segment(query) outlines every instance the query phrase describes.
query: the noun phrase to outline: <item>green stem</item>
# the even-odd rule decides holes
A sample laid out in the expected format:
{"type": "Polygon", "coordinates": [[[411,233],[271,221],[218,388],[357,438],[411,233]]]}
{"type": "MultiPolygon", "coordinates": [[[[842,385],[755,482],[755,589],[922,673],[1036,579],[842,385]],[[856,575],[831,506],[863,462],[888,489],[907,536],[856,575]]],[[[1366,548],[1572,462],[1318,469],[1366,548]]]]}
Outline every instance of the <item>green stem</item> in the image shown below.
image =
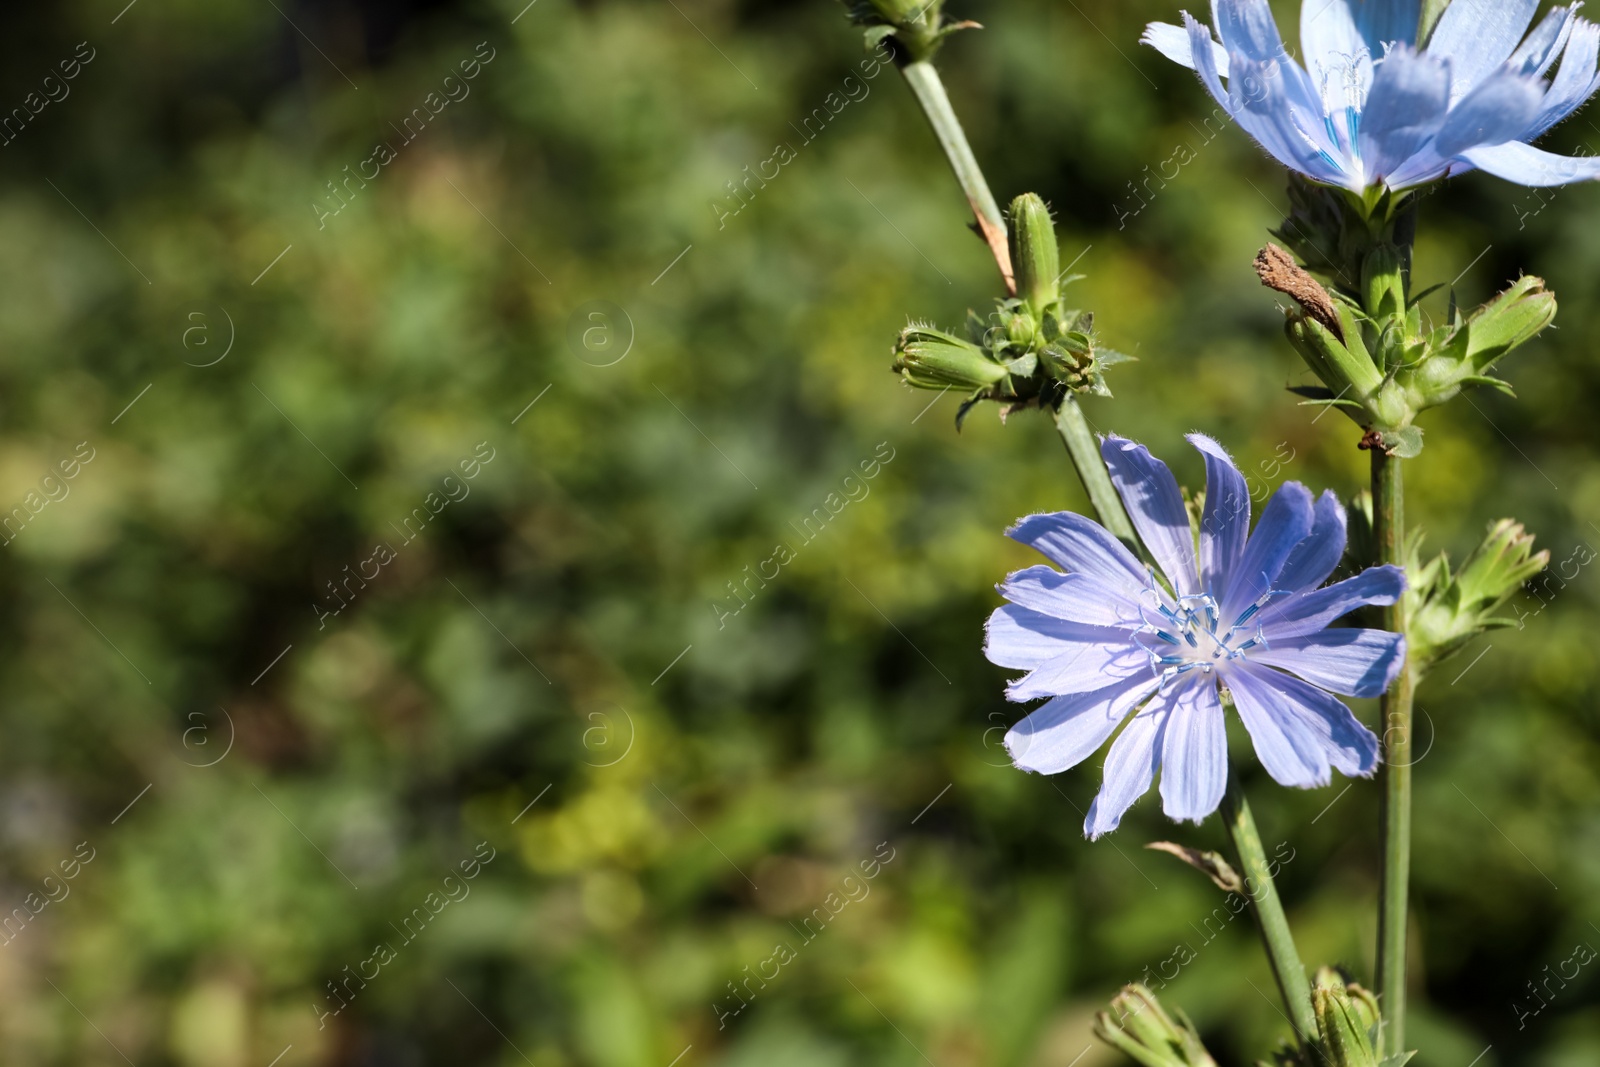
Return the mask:
{"type": "MultiPolygon", "coordinates": [[[[1231,775],[1224,807],[1227,828],[1249,888],[1268,957],[1300,1042],[1308,1046],[1315,1039],[1316,1029],[1309,988],[1248,804],[1231,775]]],[[[927,118],[972,209],[979,234],[986,240],[1010,294],[1016,293],[1007,226],[952,107],[936,69],[927,60],[904,63],[901,72],[927,118]]],[[[1055,424],[1102,525],[1149,561],[1148,553],[1137,534],[1114,486],[1077,399],[1069,394],[1056,409],[1055,424]]]]}
{"type": "Polygon", "coordinates": [[[1233,845],[1260,930],[1267,956],[1296,1034],[1302,1047],[1310,1047],[1318,1034],[1309,984],[1289,927],[1248,802],[1231,771],[1223,803],[1224,826],[1233,845]]]}
{"type": "Polygon", "coordinates": [[[1010,256],[1006,221],[986,181],[949,99],[937,70],[930,62],[924,60],[905,63],[900,70],[934,132],[974,214],[978,231],[989,247],[1009,292],[1015,295],[1015,282],[1010,256]]]}
{"type": "Polygon", "coordinates": [[[1114,487],[1086,419],[1075,397],[1068,395],[1062,401],[1055,414],[1056,427],[1102,525],[1141,556],[1146,556],[1145,550],[1114,487]]]}
{"type": "MultiPolygon", "coordinates": [[[[1412,758],[1412,708],[1416,677],[1408,662],[1382,703],[1384,733],[1382,815],[1383,858],[1378,941],[1378,990],[1385,1032],[1383,1046],[1388,1053],[1404,1051],[1407,919],[1411,830],[1412,758]]],[[[1401,460],[1385,455],[1381,448],[1372,450],[1374,522],[1377,544],[1377,564],[1404,566],[1404,511],[1401,460]]],[[[1393,632],[1406,633],[1408,623],[1406,605],[1403,598],[1385,610],[1384,627],[1393,632]]]]}

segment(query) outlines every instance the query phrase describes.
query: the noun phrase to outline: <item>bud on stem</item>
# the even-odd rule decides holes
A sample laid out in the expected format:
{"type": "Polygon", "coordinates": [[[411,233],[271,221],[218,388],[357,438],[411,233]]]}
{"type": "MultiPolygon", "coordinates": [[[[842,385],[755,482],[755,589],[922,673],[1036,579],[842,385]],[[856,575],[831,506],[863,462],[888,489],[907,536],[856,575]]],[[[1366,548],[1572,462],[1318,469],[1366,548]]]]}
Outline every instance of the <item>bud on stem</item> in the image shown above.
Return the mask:
{"type": "Polygon", "coordinates": [[[1016,198],[1011,205],[1012,261],[1016,272],[1017,296],[1027,302],[1036,317],[1040,317],[1060,300],[1059,279],[1061,275],[1059,249],[1049,209],[1037,194],[1027,193],[1016,198]]]}
{"type": "Polygon", "coordinates": [[[1216,1067],[1216,1063],[1201,1043],[1197,1031],[1185,1014],[1178,1010],[1176,1020],[1166,1013],[1148,988],[1136,983],[1124,987],[1110,1005],[1110,1011],[1101,1011],[1096,1015],[1093,1027],[1094,1035],[1126,1054],[1145,1067],[1216,1067]]]}

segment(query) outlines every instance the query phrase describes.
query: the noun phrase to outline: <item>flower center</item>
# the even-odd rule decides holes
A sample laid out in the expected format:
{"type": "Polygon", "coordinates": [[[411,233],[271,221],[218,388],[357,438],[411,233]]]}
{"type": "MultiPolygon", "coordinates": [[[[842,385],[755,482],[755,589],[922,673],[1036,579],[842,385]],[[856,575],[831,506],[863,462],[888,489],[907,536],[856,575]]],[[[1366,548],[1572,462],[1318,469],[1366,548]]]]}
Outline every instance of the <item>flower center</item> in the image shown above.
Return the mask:
{"type": "Polygon", "coordinates": [[[1149,656],[1152,670],[1160,675],[1163,689],[1175,679],[1195,671],[1210,674],[1225,663],[1245,659],[1250,649],[1268,646],[1259,621],[1252,623],[1278,590],[1269,590],[1224,626],[1218,600],[1210,593],[1179,597],[1175,604],[1152,585],[1150,591],[1154,608],[1141,608],[1143,627],[1139,632],[1139,643],[1149,656]]]}

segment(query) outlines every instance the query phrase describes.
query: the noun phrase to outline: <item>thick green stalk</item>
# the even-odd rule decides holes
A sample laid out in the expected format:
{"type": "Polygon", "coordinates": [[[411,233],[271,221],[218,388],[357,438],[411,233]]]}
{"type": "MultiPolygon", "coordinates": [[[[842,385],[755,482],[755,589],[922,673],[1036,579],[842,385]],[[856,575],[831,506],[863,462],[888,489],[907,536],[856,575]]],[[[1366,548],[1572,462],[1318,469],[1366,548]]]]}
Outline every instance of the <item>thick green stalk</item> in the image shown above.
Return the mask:
{"type": "Polygon", "coordinates": [[[978,230],[990,249],[1009,292],[1015,294],[1015,281],[1010,254],[1006,221],[984,177],[951,104],[938,72],[932,63],[924,60],[906,63],[900,70],[934,132],[973,212],[978,230]]]}
{"type": "Polygon", "coordinates": [[[1233,846],[1259,928],[1267,955],[1293,1027],[1302,1046],[1310,1047],[1317,1034],[1316,1018],[1312,1007],[1311,990],[1288,924],[1248,802],[1231,772],[1223,803],[1224,826],[1233,846]]]}
{"type": "Polygon", "coordinates": [[[1140,555],[1144,556],[1145,552],[1110,477],[1087,421],[1075,397],[1068,395],[1061,402],[1055,416],[1056,427],[1102,525],[1140,555]]]}
{"type": "MultiPolygon", "coordinates": [[[[1390,1054],[1404,1050],[1407,918],[1411,830],[1412,756],[1412,712],[1415,678],[1409,661],[1382,702],[1384,730],[1382,817],[1383,856],[1378,939],[1378,990],[1384,1026],[1383,1049],[1390,1054]]],[[[1373,504],[1378,563],[1404,566],[1404,519],[1402,462],[1376,448],[1372,454],[1373,504]]],[[[1385,609],[1385,629],[1405,634],[1408,622],[1404,599],[1385,609]]]]}

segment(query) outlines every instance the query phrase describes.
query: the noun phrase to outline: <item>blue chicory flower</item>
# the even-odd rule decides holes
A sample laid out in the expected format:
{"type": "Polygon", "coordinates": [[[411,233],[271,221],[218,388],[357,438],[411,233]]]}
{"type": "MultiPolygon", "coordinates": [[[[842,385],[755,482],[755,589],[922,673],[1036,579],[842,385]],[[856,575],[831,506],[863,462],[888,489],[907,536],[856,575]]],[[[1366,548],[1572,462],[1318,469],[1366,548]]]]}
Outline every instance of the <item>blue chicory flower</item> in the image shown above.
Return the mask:
{"type": "Polygon", "coordinates": [[[1112,830],[1161,769],[1162,808],[1171,819],[1200,821],[1219,807],[1227,780],[1227,742],[1219,687],[1226,687],[1264,767],[1282,785],[1309,788],[1329,784],[1331,766],[1348,776],[1370,776],[1378,761],[1379,741],[1333,693],[1370,698],[1386,691],[1406,659],[1404,636],[1379,630],[1328,627],[1358,606],[1393,604],[1406,588],[1402,569],[1383,565],[1321,589],[1344,555],[1346,514],[1331,491],[1316,501],[1300,483],[1288,482],[1273,495],[1252,535],[1248,483],[1219,444],[1195,433],[1187,439],[1203,454],[1209,476],[1197,543],[1180,491],[1168,468],[1137,443],[1114,436],[1104,439],[1101,452],[1137,530],[1167,579],[1167,588],[1103,527],[1074,513],[1034,515],[1019,522],[1008,535],[1040,552],[1067,572],[1039,565],[1010,575],[999,590],[1008,601],[989,618],[985,651],[992,663],[1030,672],[1007,687],[1009,700],[1051,698],[1008,732],[1005,745],[1019,769],[1055,774],[1086,760],[1133,714],[1105,757],[1103,785],[1088,814],[1084,831],[1091,839],[1112,830]]]}
{"type": "Polygon", "coordinates": [[[1600,27],[1575,15],[1580,3],[1553,9],[1524,40],[1539,0],[1454,0],[1440,18],[1425,48],[1416,47],[1420,0],[1303,0],[1301,12],[1301,41],[1306,67],[1289,57],[1266,0],[1213,0],[1213,17],[1220,40],[1185,11],[1184,26],[1151,23],[1141,40],[1176,62],[1195,70],[1222,107],[1280,163],[1316,181],[1360,192],[1381,184],[1397,192],[1476,168],[1526,186],[1551,186],[1600,177],[1600,157],[1570,158],[1534,148],[1529,143],[1577,110],[1599,87],[1600,27]],[[1560,58],[1554,78],[1545,77],[1560,58]]]}

